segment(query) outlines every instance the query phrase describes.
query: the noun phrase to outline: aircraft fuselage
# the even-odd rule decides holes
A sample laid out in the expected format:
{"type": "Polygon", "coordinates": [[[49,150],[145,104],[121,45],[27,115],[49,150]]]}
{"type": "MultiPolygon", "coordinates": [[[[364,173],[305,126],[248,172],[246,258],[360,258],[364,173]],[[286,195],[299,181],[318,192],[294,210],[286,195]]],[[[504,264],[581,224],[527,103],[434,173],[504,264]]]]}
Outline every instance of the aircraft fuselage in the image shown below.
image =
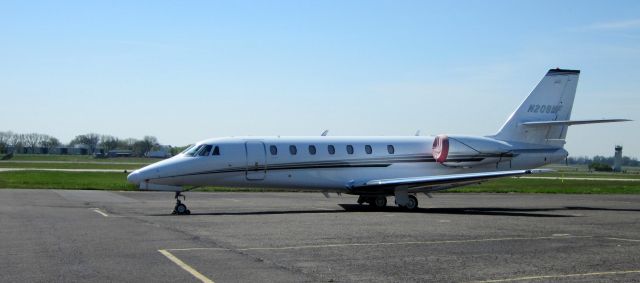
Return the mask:
{"type": "Polygon", "coordinates": [[[189,150],[169,159],[161,161],[134,172],[128,179],[132,182],[141,182],[141,189],[158,190],[174,190],[174,188],[153,185],[180,186],[210,186],[278,188],[349,192],[352,185],[374,179],[397,178],[533,168],[564,159],[568,154],[563,148],[509,143],[485,137],[448,136],[451,144],[447,159],[443,162],[437,162],[433,155],[434,137],[423,136],[407,137],[326,137],[247,137],[211,139],[196,144],[189,150]]]}

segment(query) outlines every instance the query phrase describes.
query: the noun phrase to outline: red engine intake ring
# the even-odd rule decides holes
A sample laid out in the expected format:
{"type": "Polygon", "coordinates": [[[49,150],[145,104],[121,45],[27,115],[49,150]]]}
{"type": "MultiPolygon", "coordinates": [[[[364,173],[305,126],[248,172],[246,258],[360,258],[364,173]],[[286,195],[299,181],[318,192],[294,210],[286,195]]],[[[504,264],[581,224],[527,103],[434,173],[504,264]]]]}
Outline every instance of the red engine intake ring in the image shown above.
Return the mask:
{"type": "Polygon", "coordinates": [[[432,154],[436,162],[442,163],[446,161],[449,151],[449,143],[448,136],[444,135],[438,135],[434,140],[432,148],[432,154]]]}

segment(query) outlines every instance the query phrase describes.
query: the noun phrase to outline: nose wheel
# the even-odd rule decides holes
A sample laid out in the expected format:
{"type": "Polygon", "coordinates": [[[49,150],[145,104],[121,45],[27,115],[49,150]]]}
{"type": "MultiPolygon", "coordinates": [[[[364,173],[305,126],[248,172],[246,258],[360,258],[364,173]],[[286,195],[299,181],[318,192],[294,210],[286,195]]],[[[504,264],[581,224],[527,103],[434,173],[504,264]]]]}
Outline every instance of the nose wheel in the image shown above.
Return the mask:
{"type": "Polygon", "coordinates": [[[186,208],[188,207],[180,201],[180,197],[182,197],[184,201],[187,198],[179,192],[176,192],[175,194],[176,204],[172,213],[172,214],[177,215],[188,215],[190,214],[190,210],[186,208]]]}

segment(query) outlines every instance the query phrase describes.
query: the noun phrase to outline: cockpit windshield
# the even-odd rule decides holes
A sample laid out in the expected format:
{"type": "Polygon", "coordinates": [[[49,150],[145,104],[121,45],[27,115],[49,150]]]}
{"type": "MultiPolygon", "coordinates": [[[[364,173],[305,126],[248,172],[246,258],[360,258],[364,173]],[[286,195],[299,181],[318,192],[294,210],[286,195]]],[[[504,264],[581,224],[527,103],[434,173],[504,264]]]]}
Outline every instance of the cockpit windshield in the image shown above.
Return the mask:
{"type": "Polygon", "coordinates": [[[192,145],[188,145],[182,152],[179,153],[182,154],[186,154],[189,150],[195,146],[194,144],[190,144],[192,145]]]}
{"type": "Polygon", "coordinates": [[[204,145],[199,145],[197,146],[193,146],[183,154],[186,156],[194,156],[204,145]]]}

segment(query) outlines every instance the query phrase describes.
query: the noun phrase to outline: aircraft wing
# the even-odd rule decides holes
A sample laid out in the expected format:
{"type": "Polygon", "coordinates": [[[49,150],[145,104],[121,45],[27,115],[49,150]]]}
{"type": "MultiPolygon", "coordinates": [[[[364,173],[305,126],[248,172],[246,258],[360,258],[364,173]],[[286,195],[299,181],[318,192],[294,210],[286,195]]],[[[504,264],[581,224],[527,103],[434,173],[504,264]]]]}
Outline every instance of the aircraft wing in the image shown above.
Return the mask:
{"type": "Polygon", "coordinates": [[[434,190],[440,190],[444,188],[450,188],[477,183],[487,180],[504,177],[516,176],[529,174],[553,172],[553,170],[545,169],[531,169],[527,170],[520,170],[498,171],[475,173],[456,174],[402,178],[371,180],[359,185],[357,184],[352,185],[352,191],[364,193],[392,189],[398,187],[406,186],[410,189],[418,189],[431,188],[434,190]]]}

